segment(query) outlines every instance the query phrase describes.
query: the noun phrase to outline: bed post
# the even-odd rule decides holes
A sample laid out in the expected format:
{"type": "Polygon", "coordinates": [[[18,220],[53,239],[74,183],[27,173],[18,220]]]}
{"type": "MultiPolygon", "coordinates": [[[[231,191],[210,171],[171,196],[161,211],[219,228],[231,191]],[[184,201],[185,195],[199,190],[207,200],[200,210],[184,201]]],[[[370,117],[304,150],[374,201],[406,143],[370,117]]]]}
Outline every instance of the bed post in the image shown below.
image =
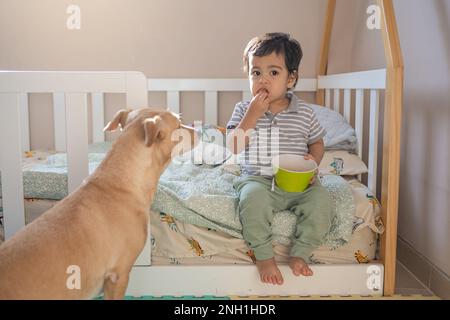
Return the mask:
{"type": "MultiPolygon", "coordinates": [[[[334,17],[335,8],[336,4],[336,0],[328,0],[327,10],[326,14],[321,47],[318,76],[322,76],[327,74],[328,63],[329,49],[332,29],[334,17]]],[[[316,92],[316,104],[320,105],[324,105],[324,90],[319,88],[316,92]]]]}
{"type": "Polygon", "coordinates": [[[381,197],[382,211],[382,216],[385,227],[385,232],[382,237],[381,246],[381,258],[384,264],[384,295],[394,295],[395,285],[396,253],[399,186],[400,148],[402,107],[403,91],[403,63],[398,33],[392,0],[378,0],[382,15],[382,34],[386,59],[387,71],[384,111],[383,156],[382,183],[382,193],[381,197]]]}

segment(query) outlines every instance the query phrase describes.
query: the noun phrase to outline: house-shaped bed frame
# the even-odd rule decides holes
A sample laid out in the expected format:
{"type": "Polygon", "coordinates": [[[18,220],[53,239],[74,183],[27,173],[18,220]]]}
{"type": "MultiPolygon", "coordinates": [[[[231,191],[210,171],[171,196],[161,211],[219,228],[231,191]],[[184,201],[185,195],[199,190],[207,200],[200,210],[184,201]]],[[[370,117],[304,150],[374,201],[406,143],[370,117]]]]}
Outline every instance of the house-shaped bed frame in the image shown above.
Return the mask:
{"type": "MultiPolygon", "coordinates": [[[[249,265],[202,265],[198,266],[152,265],[150,239],[132,271],[127,294],[134,296],[151,295],[155,296],[170,295],[216,296],[233,295],[247,296],[334,295],[364,294],[369,295],[393,295],[395,286],[396,246],[399,185],[400,140],[403,86],[403,63],[392,0],[377,0],[381,10],[382,30],[386,60],[386,69],[331,75],[327,75],[328,52],[336,0],[329,0],[326,15],[321,51],[319,73],[317,79],[301,79],[295,91],[316,92],[316,103],[340,111],[340,94],[343,93],[343,114],[349,120],[351,115],[351,94],[355,93],[355,129],[359,138],[361,156],[362,148],[364,97],[365,90],[370,90],[370,133],[368,150],[368,186],[375,192],[377,184],[377,161],[378,149],[382,152],[381,205],[385,231],[381,238],[379,260],[364,264],[332,265],[313,265],[314,277],[293,277],[287,266],[280,266],[285,278],[285,285],[275,286],[260,283],[255,266],[249,265]],[[378,148],[379,92],[384,90],[383,147],[378,148]]],[[[23,196],[22,161],[22,152],[29,149],[28,93],[47,92],[53,93],[55,129],[55,144],[57,150],[68,150],[68,184],[69,192],[74,190],[88,174],[87,98],[89,93],[92,100],[94,142],[105,140],[101,130],[105,122],[103,111],[103,94],[107,92],[126,92],[127,106],[143,106],[148,104],[148,91],[167,91],[167,105],[174,111],[179,111],[179,91],[203,91],[205,95],[205,122],[217,123],[217,92],[222,91],[242,91],[244,98],[249,96],[247,80],[238,79],[148,79],[140,72],[29,72],[1,71],[0,76],[0,159],[5,234],[7,239],[25,225],[23,196]]]]}

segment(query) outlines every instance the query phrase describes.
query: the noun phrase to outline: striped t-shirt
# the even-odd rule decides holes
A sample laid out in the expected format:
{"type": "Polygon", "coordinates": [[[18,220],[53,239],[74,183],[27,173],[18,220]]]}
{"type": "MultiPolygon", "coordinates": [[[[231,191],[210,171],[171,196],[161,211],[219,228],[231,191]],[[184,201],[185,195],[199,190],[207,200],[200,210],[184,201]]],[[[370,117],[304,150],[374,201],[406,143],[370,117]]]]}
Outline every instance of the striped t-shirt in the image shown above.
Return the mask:
{"type": "MultiPolygon", "coordinates": [[[[237,160],[241,167],[243,175],[259,175],[271,177],[272,175],[271,159],[275,156],[281,154],[293,154],[304,155],[309,152],[308,146],[316,142],[326,134],[325,130],[318,121],[311,107],[303,101],[298,99],[295,94],[288,92],[287,96],[290,100],[289,106],[274,116],[269,110],[262,117],[258,119],[255,129],[251,134],[248,147],[238,155],[237,160]]],[[[242,101],[237,104],[227,125],[228,130],[236,128],[247,111],[249,106],[250,101],[242,101]]]]}

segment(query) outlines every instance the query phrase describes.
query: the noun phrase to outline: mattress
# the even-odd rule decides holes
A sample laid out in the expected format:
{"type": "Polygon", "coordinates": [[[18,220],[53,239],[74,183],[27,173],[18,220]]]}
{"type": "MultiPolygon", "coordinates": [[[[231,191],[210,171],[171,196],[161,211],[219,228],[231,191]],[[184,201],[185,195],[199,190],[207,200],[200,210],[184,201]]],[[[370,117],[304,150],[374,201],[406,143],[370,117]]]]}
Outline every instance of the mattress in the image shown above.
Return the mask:
{"type": "MultiPolygon", "coordinates": [[[[184,223],[175,219],[168,213],[151,211],[151,226],[152,264],[238,264],[253,263],[255,258],[243,239],[237,238],[223,232],[190,224],[184,223]]],[[[355,202],[355,214],[353,220],[352,236],[348,242],[338,247],[332,247],[322,246],[313,251],[309,258],[310,263],[327,264],[368,263],[376,258],[378,239],[379,235],[385,231],[381,218],[381,212],[379,203],[371,194],[368,188],[355,179],[349,179],[348,183],[350,184],[355,202]]],[[[274,244],[275,259],[280,262],[287,262],[290,246],[274,244]]]]}
{"type": "MultiPolygon", "coordinates": [[[[150,233],[152,249],[152,263],[156,265],[179,264],[183,265],[208,264],[247,264],[255,262],[251,250],[247,247],[243,239],[234,237],[223,232],[182,222],[177,220],[167,213],[150,210],[151,228],[150,233]]],[[[328,264],[367,263],[375,259],[377,250],[378,237],[384,230],[381,218],[381,211],[378,201],[372,196],[367,188],[356,179],[349,179],[355,202],[355,215],[353,221],[353,227],[351,239],[346,243],[336,248],[322,246],[314,250],[310,258],[310,263],[328,264]]],[[[25,199],[26,223],[29,223],[58,202],[54,200],[42,199],[25,199]]],[[[286,262],[288,257],[289,246],[279,245],[274,245],[274,251],[276,260],[281,263],[286,262]]]]}

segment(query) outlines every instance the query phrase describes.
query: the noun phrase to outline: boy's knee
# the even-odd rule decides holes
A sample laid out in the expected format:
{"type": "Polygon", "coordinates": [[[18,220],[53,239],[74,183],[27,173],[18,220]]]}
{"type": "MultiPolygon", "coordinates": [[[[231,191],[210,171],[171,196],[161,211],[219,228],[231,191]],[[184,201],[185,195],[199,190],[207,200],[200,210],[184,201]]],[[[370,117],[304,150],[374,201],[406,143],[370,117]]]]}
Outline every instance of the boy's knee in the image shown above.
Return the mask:
{"type": "Polygon", "coordinates": [[[323,186],[319,186],[314,188],[313,192],[311,192],[310,197],[311,201],[319,206],[327,207],[331,207],[332,208],[334,203],[331,195],[328,190],[324,187],[323,186]]]}
{"type": "Polygon", "coordinates": [[[315,188],[314,192],[311,193],[308,200],[307,210],[311,211],[311,215],[312,214],[321,220],[326,224],[328,221],[331,225],[331,222],[336,214],[335,209],[335,203],[330,193],[325,187],[320,186],[315,188]]]}
{"type": "Polygon", "coordinates": [[[252,194],[248,194],[244,197],[239,199],[239,205],[240,211],[242,211],[249,208],[254,208],[259,210],[270,207],[271,203],[269,198],[259,195],[256,193],[250,193],[252,194]]]}
{"type": "Polygon", "coordinates": [[[329,218],[331,224],[331,220],[334,218],[335,214],[335,202],[332,197],[331,195],[326,188],[323,188],[323,189],[320,194],[320,200],[316,200],[316,202],[320,211],[321,211],[323,215],[329,218]]]}
{"type": "Polygon", "coordinates": [[[241,189],[239,196],[239,208],[241,212],[246,209],[253,208],[256,210],[258,210],[270,207],[271,201],[270,195],[267,194],[267,191],[264,186],[256,183],[252,183],[245,186],[241,189]]]}
{"type": "Polygon", "coordinates": [[[259,199],[261,200],[268,199],[268,192],[265,187],[265,186],[256,182],[246,184],[240,191],[239,196],[240,201],[253,201],[259,199]]]}

